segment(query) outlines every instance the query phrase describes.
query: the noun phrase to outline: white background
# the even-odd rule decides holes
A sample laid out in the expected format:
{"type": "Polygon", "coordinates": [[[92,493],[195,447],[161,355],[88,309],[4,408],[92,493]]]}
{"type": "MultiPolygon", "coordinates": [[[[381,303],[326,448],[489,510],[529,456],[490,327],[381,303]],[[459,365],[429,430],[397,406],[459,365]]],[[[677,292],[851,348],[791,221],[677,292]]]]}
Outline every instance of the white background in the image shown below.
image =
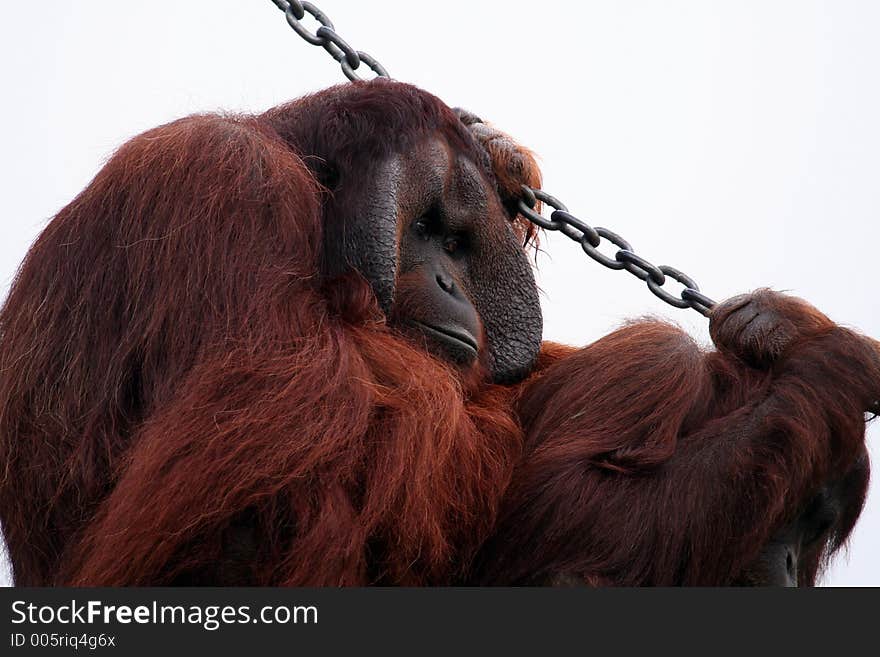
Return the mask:
{"type": "MultiPolygon", "coordinates": [[[[397,79],[415,83],[494,122],[540,154],[547,189],[587,221],[617,230],[651,261],[670,264],[694,276],[706,293],[717,299],[762,286],[788,290],[811,301],[834,319],[880,338],[880,304],[877,299],[877,244],[880,237],[880,93],[878,89],[880,3],[865,1],[650,1],[434,2],[315,0],[349,43],[376,56],[397,79]]],[[[116,146],[140,131],[189,113],[214,110],[257,111],[345,79],[324,51],[299,40],[270,0],[243,0],[122,2],[105,0],[85,2],[4,2],[0,34],[2,80],[0,174],[0,297],[4,297],[19,262],[44,224],[85,186],[116,146]]],[[[590,261],[574,243],[550,235],[538,269],[547,338],[578,344],[595,340],[626,318],[647,313],[670,317],[706,341],[706,321],[694,312],[669,309],[626,273],[609,271],[590,261]]],[[[875,486],[847,554],[835,561],[824,583],[839,585],[880,585],[880,485],[875,486]]],[[[868,432],[875,464],[880,450],[878,424],[868,432]]]]}

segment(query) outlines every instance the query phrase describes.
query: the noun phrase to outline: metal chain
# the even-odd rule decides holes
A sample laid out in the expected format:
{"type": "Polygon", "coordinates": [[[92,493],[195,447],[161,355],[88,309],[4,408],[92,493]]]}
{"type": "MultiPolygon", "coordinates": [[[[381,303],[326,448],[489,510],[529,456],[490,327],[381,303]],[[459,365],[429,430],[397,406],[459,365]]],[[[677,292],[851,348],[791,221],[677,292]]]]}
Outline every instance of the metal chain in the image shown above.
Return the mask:
{"type": "MultiPolygon", "coordinates": [[[[692,308],[707,317],[716,303],[700,292],[697,283],[684,273],[668,265],[656,266],[634,252],[629,242],[609,229],[591,226],[569,213],[565,205],[546,192],[522,185],[523,196],[518,203],[518,209],[525,218],[545,230],[561,232],[578,243],[590,257],[606,267],[616,270],[624,269],[645,282],[652,293],[665,302],[677,308],[692,308]],[[620,248],[612,258],[597,250],[603,238],[620,248]],[[684,286],[677,297],[664,288],[668,276],[684,286]],[[548,220],[534,209],[539,200],[555,209],[548,220]]],[[[333,24],[325,14],[311,3],[297,0],[271,0],[284,13],[287,21],[297,34],[310,44],[323,47],[340,65],[348,80],[362,80],[355,71],[365,62],[379,77],[390,77],[378,61],[363,51],[356,51],[336,33],[333,24]],[[314,33],[310,32],[301,22],[307,12],[322,25],[314,33]]]]}
{"type": "Polygon", "coordinates": [[[310,44],[323,47],[340,65],[345,76],[351,81],[363,79],[355,72],[363,62],[379,77],[390,77],[385,68],[374,58],[367,53],[354,49],[343,39],[336,32],[332,22],[327,15],[310,2],[301,2],[297,0],[272,0],[273,4],[283,11],[290,27],[302,38],[310,44]],[[307,12],[321,25],[313,34],[301,22],[307,12]]]}
{"type": "Polygon", "coordinates": [[[627,271],[646,283],[651,292],[666,303],[678,308],[691,308],[707,317],[715,305],[714,301],[700,292],[697,283],[686,274],[668,265],[656,266],[635,253],[629,242],[609,229],[592,226],[572,215],[564,204],[546,192],[522,185],[523,196],[518,203],[518,210],[527,220],[548,231],[558,231],[580,244],[587,255],[607,268],[627,271]],[[669,277],[685,286],[677,297],[663,287],[669,277]],[[619,247],[613,258],[599,251],[602,238],[619,247]],[[548,220],[535,210],[538,200],[552,207],[553,211],[548,220]]]}

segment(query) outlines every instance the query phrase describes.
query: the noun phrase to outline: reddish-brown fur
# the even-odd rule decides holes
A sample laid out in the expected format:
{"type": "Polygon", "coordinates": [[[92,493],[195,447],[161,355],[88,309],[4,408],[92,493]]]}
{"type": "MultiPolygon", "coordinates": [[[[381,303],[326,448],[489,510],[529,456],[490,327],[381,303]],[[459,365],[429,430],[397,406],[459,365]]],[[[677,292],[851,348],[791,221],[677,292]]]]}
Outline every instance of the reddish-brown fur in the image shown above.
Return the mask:
{"type": "MultiPolygon", "coordinates": [[[[325,192],[289,144],[308,154],[308,141],[334,134],[321,121],[323,108],[338,103],[370,103],[401,119],[379,135],[365,122],[361,140],[337,147],[356,161],[369,162],[417,135],[436,130],[477,159],[485,157],[451,112],[433,97],[401,84],[380,82],[324,92],[256,117],[193,116],[152,130],[124,145],[84,192],[58,214],[30,251],[0,315],[0,514],[18,585],[220,583],[326,585],[536,581],[562,567],[594,583],[729,583],[815,486],[849,471],[863,454],[863,411],[880,382],[880,361],[869,342],[802,307],[791,312],[817,320],[793,339],[769,368],[750,367],[735,348],[705,355],[679,330],[657,322],[635,323],[581,350],[546,343],[532,376],[517,386],[491,385],[479,370],[462,375],[388,327],[367,282],[355,275],[328,281],[319,276],[323,232],[321,210],[325,192]]],[[[862,491],[854,493],[842,540],[860,510],[862,491]]]]}
{"type": "MultiPolygon", "coordinates": [[[[867,456],[864,443],[864,411],[880,391],[880,358],[869,340],[835,325],[798,300],[759,291],[768,303],[793,306],[784,310],[816,323],[805,327],[776,364],[766,371],[745,366],[738,355],[725,350],[706,354],[682,331],[663,322],[635,322],[580,350],[571,350],[525,386],[517,410],[527,432],[524,457],[514,474],[495,535],[484,548],[476,569],[478,582],[525,583],[551,581],[555,573],[573,573],[593,584],[638,585],[720,585],[740,582],[772,533],[791,519],[823,482],[847,479],[845,506],[836,527],[802,559],[798,582],[812,585],[824,561],[846,540],[861,509],[867,487],[867,456]]],[[[722,323],[727,304],[713,318],[713,329],[722,323]]],[[[716,345],[725,343],[715,330],[716,345]]]]}

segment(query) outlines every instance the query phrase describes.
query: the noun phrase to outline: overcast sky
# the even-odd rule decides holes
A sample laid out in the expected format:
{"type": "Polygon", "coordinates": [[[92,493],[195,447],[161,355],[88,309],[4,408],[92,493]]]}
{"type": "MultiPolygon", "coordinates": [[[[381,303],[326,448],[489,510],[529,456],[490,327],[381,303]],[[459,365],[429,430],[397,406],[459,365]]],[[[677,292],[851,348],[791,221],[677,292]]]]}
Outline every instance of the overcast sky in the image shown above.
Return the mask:
{"type": "MultiPolygon", "coordinates": [[[[378,58],[395,78],[416,84],[487,118],[538,153],[547,189],[585,220],[622,233],[645,258],[686,271],[716,300],[762,286],[791,291],[816,305],[834,319],[880,338],[880,303],[877,299],[877,246],[880,241],[880,94],[876,78],[880,53],[880,3],[869,1],[584,1],[428,3],[381,0],[314,0],[333,20],[343,39],[378,58]]],[[[145,129],[190,113],[220,110],[255,112],[345,79],[325,52],[298,39],[270,0],[215,0],[211,2],[86,0],[70,3],[5,2],[0,30],[3,144],[0,166],[4,188],[0,201],[0,298],[4,298],[19,262],[45,223],[88,183],[115,147],[145,129]]],[[[693,312],[672,309],[659,302],[633,276],[601,268],[565,239],[549,236],[538,262],[546,338],[577,344],[592,342],[630,317],[648,313],[671,318],[707,342],[706,320],[693,312]]],[[[875,484],[847,555],[835,561],[824,583],[838,585],[880,585],[880,484],[875,484]]],[[[875,424],[868,437],[875,466],[880,454],[880,431],[875,424]]]]}

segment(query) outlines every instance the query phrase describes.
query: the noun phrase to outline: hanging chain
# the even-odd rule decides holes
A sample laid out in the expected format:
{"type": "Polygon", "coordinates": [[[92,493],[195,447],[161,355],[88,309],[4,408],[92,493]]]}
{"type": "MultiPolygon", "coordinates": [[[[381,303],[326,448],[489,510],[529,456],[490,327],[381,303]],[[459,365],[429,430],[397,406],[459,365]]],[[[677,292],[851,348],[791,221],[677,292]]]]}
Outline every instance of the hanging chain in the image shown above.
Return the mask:
{"type": "Polygon", "coordinates": [[[379,77],[390,77],[385,68],[374,58],[365,52],[356,50],[352,47],[336,33],[333,23],[327,15],[310,2],[301,2],[297,0],[271,0],[277,7],[284,12],[289,25],[299,36],[310,44],[323,47],[340,65],[345,76],[351,81],[363,79],[355,72],[363,62],[379,77]],[[301,22],[307,12],[321,25],[313,34],[301,22]]]}
{"type": "Polygon", "coordinates": [[[548,231],[558,231],[580,244],[585,253],[595,261],[610,269],[627,271],[646,283],[651,292],[666,303],[678,308],[691,308],[707,317],[715,305],[714,301],[700,292],[697,283],[686,274],[668,265],[656,266],[635,253],[629,242],[609,229],[592,226],[572,215],[564,204],[546,192],[523,185],[522,189],[523,195],[518,204],[519,213],[531,222],[548,231]],[[676,297],[663,287],[669,277],[685,286],[676,297]],[[603,238],[619,248],[612,258],[598,250],[603,238]],[[554,209],[548,220],[535,210],[538,200],[554,209]]]}
{"type": "MultiPolygon", "coordinates": [[[[646,283],[651,292],[666,303],[678,308],[691,308],[707,317],[715,304],[713,300],[701,293],[695,281],[684,273],[668,265],[654,265],[634,252],[629,242],[609,229],[591,226],[569,213],[565,205],[546,192],[522,185],[523,195],[518,204],[520,213],[529,221],[548,231],[559,231],[580,244],[588,256],[608,268],[616,270],[624,269],[646,283]],[[601,253],[598,248],[603,238],[619,247],[613,258],[601,253]],[[670,277],[684,286],[677,297],[663,287],[670,277]],[[535,210],[538,201],[553,207],[549,220],[535,210]]],[[[323,47],[340,65],[348,80],[362,80],[356,71],[363,62],[379,77],[389,77],[387,71],[376,59],[364,52],[355,50],[337,34],[331,20],[312,3],[295,0],[271,0],[284,13],[288,23],[300,37],[311,44],[323,47]],[[313,34],[301,22],[307,12],[321,25],[313,34]]]]}

